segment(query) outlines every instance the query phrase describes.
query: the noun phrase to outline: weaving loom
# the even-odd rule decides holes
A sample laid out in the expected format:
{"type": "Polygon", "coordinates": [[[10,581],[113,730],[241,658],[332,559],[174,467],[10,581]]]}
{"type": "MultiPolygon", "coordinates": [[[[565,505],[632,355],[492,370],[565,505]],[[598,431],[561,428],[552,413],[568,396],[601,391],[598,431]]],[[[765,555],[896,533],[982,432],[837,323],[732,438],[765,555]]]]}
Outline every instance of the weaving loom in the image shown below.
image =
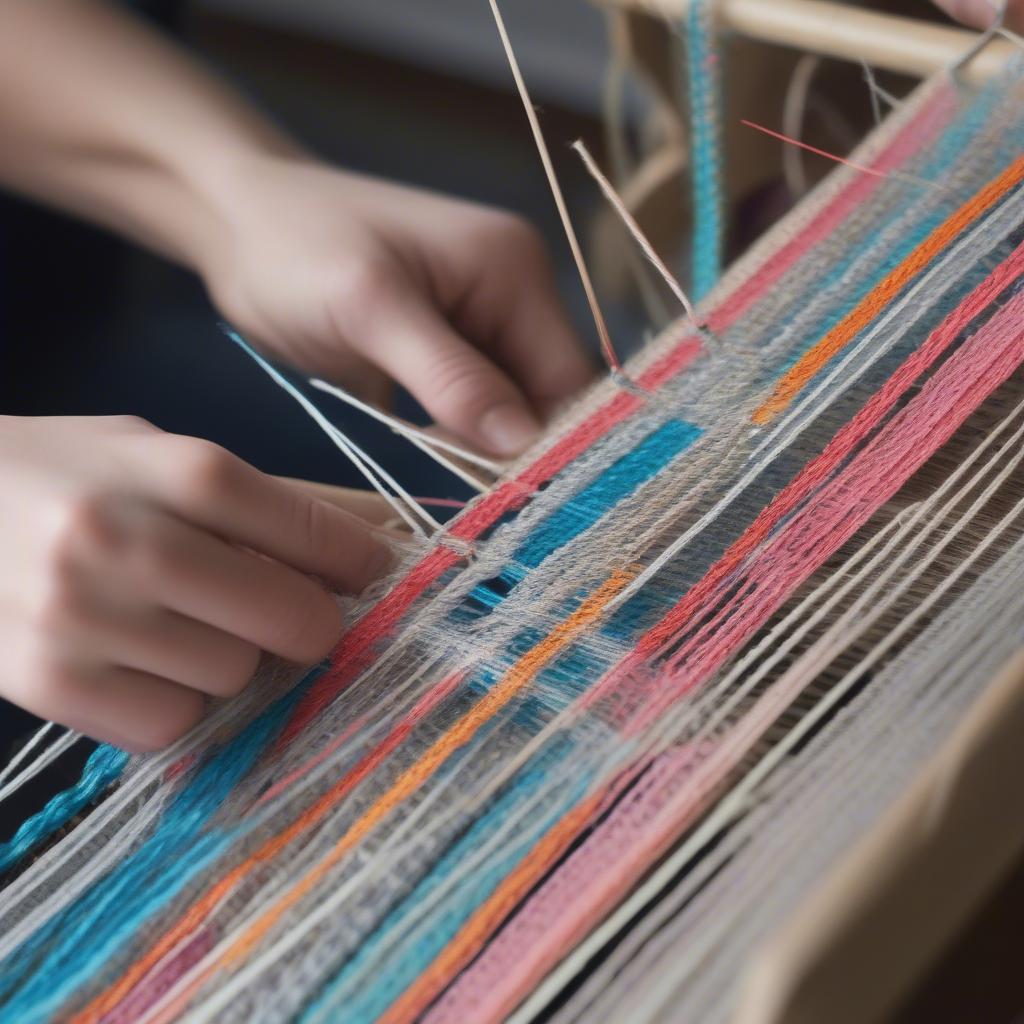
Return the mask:
{"type": "Polygon", "coordinates": [[[352,625],[328,661],[309,672],[269,663],[252,686],[166,753],[133,757],[101,745],[78,781],[0,848],[0,1020],[138,1021],[604,1021],[866,1021],[885,1009],[1024,842],[1021,816],[995,802],[1020,771],[1024,704],[1024,61],[1014,56],[980,82],[947,70],[927,82],[716,284],[713,265],[694,268],[710,288],[692,321],[683,317],[582,399],[483,495],[428,540],[409,542],[391,579],[345,606],[352,625]],[[977,849],[938,842],[969,830],[977,849]]]}

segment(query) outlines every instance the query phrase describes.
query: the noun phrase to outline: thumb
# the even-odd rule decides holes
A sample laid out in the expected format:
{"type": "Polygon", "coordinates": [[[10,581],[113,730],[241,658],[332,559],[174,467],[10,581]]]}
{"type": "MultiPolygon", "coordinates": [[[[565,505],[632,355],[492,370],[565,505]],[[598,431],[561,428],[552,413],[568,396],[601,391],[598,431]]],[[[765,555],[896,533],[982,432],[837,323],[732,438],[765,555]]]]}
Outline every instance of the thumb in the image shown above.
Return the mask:
{"type": "Polygon", "coordinates": [[[369,335],[363,335],[364,353],[401,384],[421,403],[436,422],[450,429],[471,444],[499,456],[510,457],[521,453],[537,436],[541,427],[538,417],[518,387],[500,367],[458,335],[436,310],[409,294],[388,303],[371,318],[369,335]]]}

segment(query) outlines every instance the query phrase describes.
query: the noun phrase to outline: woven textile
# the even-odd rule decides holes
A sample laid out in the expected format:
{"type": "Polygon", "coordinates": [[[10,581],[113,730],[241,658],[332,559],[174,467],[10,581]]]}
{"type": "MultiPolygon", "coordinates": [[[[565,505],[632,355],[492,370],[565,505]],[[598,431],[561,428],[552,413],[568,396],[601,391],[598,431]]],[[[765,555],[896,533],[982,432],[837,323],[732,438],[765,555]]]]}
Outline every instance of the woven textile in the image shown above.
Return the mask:
{"type": "Polygon", "coordinates": [[[843,166],[719,283],[702,305],[703,331],[679,323],[626,366],[630,382],[607,380],[580,402],[537,447],[427,545],[412,545],[387,585],[347,605],[352,626],[327,663],[305,674],[278,664],[170,752],[135,759],[101,746],[77,786],[26,825],[0,855],[11,866],[88,805],[91,812],[0,891],[0,1021],[304,1020],[474,1022],[545,1012],[559,1020],[727,1020],[744,958],[903,787],[1001,665],[1024,641],[1024,446],[1024,188],[1024,77],[1017,65],[979,91],[944,75],[924,86],[856,155],[871,173],[843,166]],[[663,858],[674,868],[654,900],[622,904],[663,858]]]}

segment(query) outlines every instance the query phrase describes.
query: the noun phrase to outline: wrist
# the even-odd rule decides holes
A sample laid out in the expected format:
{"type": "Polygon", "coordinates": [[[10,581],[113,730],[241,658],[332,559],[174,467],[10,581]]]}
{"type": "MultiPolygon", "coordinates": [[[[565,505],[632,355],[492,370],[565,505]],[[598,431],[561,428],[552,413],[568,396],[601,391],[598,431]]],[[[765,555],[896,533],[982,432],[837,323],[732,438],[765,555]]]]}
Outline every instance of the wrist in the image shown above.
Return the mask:
{"type": "Polygon", "coordinates": [[[158,203],[153,209],[161,220],[162,246],[166,255],[187,266],[208,281],[234,243],[246,219],[252,215],[271,216],[270,210],[252,211],[251,184],[265,175],[268,169],[282,164],[312,162],[314,158],[297,143],[270,125],[256,125],[251,131],[234,132],[228,137],[221,136],[190,148],[190,152],[199,154],[196,158],[184,160],[167,170],[168,188],[173,200],[162,211],[158,203]]]}

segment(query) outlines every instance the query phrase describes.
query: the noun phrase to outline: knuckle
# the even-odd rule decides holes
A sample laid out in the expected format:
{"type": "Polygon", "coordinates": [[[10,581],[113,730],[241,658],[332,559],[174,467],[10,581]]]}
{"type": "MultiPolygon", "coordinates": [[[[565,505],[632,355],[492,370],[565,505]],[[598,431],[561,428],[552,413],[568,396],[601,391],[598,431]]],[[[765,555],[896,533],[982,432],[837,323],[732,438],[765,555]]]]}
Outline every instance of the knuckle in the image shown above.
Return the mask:
{"type": "Polygon", "coordinates": [[[438,405],[454,413],[469,417],[476,415],[494,403],[494,383],[485,369],[478,364],[477,360],[465,358],[459,352],[448,355],[439,355],[435,360],[430,388],[438,405]]]}
{"type": "Polygon", "coordinates": [[[76,568],[84,557],[95,550],[104,551],[117,542],[119,531],[110,496],[86,493],[72,496],[58,503],[53,514],[50,541],[51,564],[59,570],[76,568]]]}
{"type": "Polygon", "coordinates": [[[119,545],[119,530],[104,501],[90,498],[79,498],[67,503],[58,510],[45,554],[45,565],[39,579],[39,600],[36,610],[36,625],[46,632],[60,627],[80,611],[89,565],[110,555],[119,545]]]}
{"type": "Polygon", "coordinates": [[[128,414],[121,414],[108,417],[109,424],[119,430],[128,433],[152,433],[157,432],[157,428],[147,420],[140,416],[128,414]]]}
{"type": "Polygon", "coordinates": [[[315,551],[329,550],[333,540],[333,532],[329,512],[322,502],[310,499],[303,495],[297,494],[293,496],[289,526],[292,535],[301,538],[308,550],[315,551]]]}
{"type": "Polygon", "coordinates": [[[527,219],[517,214],[502,211],[493,215],[492,231],[494,239],[507,249],[519,256],[543,260],[547,258],[547,249],[543,237],[536,227],[527,219]]]}
{"type": "Polygon", "coordinates": [[[383,300],[392,288],[393,280],[393,271],[387,260],[379,258],[364,258],[352,261],[335,269],[330,287],[334,302],[334,309],[347,317],[359,310],[374,308],[376,304],[383,300]]]}
{"type": "Polygon", "coordinates": [[[230,487],[235,468],[233,457],[224,449],[212,442],[190,438],[174,438],[171,462],[176,478],[176,484],[184,498],[199,502],[206,502],[215,499],[230,487]]]}

